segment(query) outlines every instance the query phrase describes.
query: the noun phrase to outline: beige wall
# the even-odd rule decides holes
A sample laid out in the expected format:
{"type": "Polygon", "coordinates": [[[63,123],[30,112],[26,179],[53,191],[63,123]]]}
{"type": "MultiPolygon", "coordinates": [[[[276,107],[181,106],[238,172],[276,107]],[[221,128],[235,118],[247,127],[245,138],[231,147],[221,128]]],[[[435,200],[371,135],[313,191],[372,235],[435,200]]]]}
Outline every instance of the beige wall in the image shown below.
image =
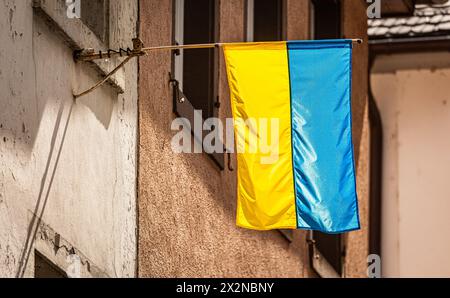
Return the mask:
{"type": "Polygon", "coordinates": [[[345,270],[346,276],[351,277],[366,277],[369,235],[369,144],[368,101],[368,49],[366,3],[363,1],[343,0],[343,29],[344,38],[362,38],[365,42],[360,45],[355,45],[353,51],[352,82],[352,105],[353,139],[355,159],[358,201],[361,225],[361,230],[346,234],[346,244],[347,249],[346,253],[345,270]]]}
{"type": "Polygon", "coordinates": [[[372,91],[381,113],[384,134],[382,196],[382,263],[384,276],[421,277],[450,276],[450,235],[448,231],[450,224],[450,190],[449,186],[450,166],[450,99],[449,95],[450,65],[450,53],[428,53],[402,55],[380,56],[376,59],[371,80],[372,91]]]}
{"type": "MultiPolygon", "coordinates": [[[[84,63],[75,64],[72,57],[72,49],[59,34],[60,28],[52,24],[47,25],[43,17],[32,9],[33,0],[0,0],[0,224],[0,277],[11,277],[19,275],[20,268],[25,267],[25,276],[33,276],[34,248],[38,249],[58,265],[67,266],[66,259],[68,252],[64,248],[56,249],[54,245],[73,247],[84,263],[89,261],[92,271],[82,269],[85,275],[131,276],[135,275],[136,231],[135,213],[137,88],[137,61],[131,62],[118,77],[125,92],[119,96],[115,88],[108,85],[74,103],[72,93],[88,87],[99,79],[99,71],[84,63]],[[34,216],[40,217],[43,221],[39,223],[34,216]]],[[[112,10],[111,35],[111,47],[131,45],[130,38],[136,34],[137,1],[111,0],[118,9],[112,10]]],[[[59,10],[61,24],[71,28],[69,19],[64,16],[64,7],[59,10]]],[[[70,33],[75,40],[84,32],[77,26],[70,33]]],[[[46,4],[58,2],[46,0],[46,4]]]]}
{"type": "MultiPolygon", "coordinates": [[[[139,230],[138,249],[139,275],[143,277],[294,277],[314,276],[309,266],[305,231],[295,231],[293,244],[288,242],[278,231],[262,232],[240,229],[235,226],[236,191],[235,172],[220,171],[206,155],[174,155],[169,144],[174,132],[170,131],[170,125],[175,116],[172,112],[172,97],[168,79],[171,63],[170,52],[159,52],[140,58],[139,141],[138,205],[139,230]]],[[[367,46],[362,46],[355,50],[355,80],[354,85],[355,145],[358,158],[358,186],[363,228],[360,232],[350,233],[348,244],[349,256],[346,263],[347,276],[365,276],[367,249],[367,155],[367,117],[366,113],[367,89],[367,46]]],[[[142,0],[140,4],[141,36],[148,46],[165,45],[172,43],[172,0],[142,0]]],[[[220,0],[220,42],[244,41],[244,0],[220,0]]],[[[308,15],[309,9],[306,1],[292,1],[288,2],[288,39],[304,39],[308,37],[308,20],[303,17],[308,15]]],[[[344,30],[348,37],[366,37],[365,9],[363,2],[345,1],[344,9],[348,16],[345,20],[344,30]],[[357,16],[361,16],[361,21],[353,23],[357,16]]],[[[219,91],[222,104],[220,118],[230,117],[229,97],[223,61],[221,58],[219,91]]]]}

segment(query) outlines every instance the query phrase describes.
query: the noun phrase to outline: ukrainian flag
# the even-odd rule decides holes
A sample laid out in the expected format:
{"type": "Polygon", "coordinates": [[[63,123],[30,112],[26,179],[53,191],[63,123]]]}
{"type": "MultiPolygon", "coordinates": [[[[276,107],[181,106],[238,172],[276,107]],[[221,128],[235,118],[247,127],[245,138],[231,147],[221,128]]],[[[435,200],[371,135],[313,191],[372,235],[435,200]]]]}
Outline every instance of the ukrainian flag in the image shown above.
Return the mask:
{"type": "Polygon", "coordinates": [[[224,45],[224,50],[231,96],[231,103],[235,126],[236,146],[238,150],[238,186],[237,225],[244,228],[260,230],[283,229],[304,229],[321,231],[327,233],[339,233],[360,229],[357,201],[352,140],[351,93],[352,40],[321,40],[317,41],[301,41],[229,44],[224,45]],[[260,119],[278,119],[275,133],[270,128],[271,122],[257,126],[260,119]],[[259,146],[263,134],[269,134],[268,139],[273,142],[266,146],[259,146]]]}

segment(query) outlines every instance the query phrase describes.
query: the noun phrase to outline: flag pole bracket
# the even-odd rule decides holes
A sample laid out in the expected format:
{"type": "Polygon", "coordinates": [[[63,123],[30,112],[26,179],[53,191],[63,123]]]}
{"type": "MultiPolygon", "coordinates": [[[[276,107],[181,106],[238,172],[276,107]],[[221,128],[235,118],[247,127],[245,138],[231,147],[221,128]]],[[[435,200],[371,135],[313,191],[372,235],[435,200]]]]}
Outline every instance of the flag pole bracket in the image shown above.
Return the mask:
{"type": "MultiPolygon", "coordinates": [[[[144,43],[138,38],[132,38],[133,49],[127,48],[119,48],[118,50],[110,49],[103,51],[99,50],[98,52],[91,48],[77,50],[73,52],[73,57],[76,62],[86,61],[92,61],[100,59],[107,59],[119,57],[127,57],[122,62],[102,79],[90,88],[80,93],[73,95],[75,100],[92,92],[105,83],[121,68],[133,58],[147,55],[149,52],[159,50],[169,50],[196,49],[213,48],[220,47],[228,43],[212,43],[202,44],[178,45],[144,47],[144,43]]],[[[351,39],[352,43],[362,44],[364,39],[351,39]]]]}
{"type": "Polygon", "coordinates": [[[127,57],[121,63],[110,72],[106,74],[104,78],[88,89],[82,92],[77,94],[73,94],[74,100],[75,100],[92,92],[101,86],[110,79],[113,75],[133,58],[141,56],[146,55],[146,51],[143,51],[144,45],[142,41],[138,38],[134,38],[132,41],[133,45],[133,49],[128,48],[126,49],[120,48],[119,50],[115,50],[109,49],[105,52],[100,50],[97,54],[93,49],[83,49],[75,51],[73,55],[76,62],[77,61],[91,61],[99,59],[108,59],[114,57],[127,57]]]}

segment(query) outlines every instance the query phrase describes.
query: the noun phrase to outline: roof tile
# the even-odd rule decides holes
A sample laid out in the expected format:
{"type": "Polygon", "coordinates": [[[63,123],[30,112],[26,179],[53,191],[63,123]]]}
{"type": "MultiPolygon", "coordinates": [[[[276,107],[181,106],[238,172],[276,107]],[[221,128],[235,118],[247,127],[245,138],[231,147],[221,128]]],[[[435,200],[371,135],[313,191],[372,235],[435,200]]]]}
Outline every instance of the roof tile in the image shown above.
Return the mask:
{"type": "Polygon", "coordinates": [[[434,35],[445,35],[450,34],[450,1],[440,5],[416,5],[414,16],[408,17],[391,18],[373,19],[368,21],[369,28],[368,33],[370,38],[403,37],[425,36],[434,35]]]}
{"type": "Polygon", "coordinates": [[[448,23],[441,23],[437,25],[439,26],[437,26],[439,30],[450,30],[450,22],[446,22],[448,23]]]}

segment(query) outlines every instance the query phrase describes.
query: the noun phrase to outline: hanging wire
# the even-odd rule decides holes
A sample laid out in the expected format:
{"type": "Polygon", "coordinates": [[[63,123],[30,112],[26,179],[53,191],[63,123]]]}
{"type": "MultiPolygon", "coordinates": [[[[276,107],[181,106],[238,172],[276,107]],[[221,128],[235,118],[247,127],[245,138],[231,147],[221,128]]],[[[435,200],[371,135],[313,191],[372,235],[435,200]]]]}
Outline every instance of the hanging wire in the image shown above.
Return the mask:
{"type": "Polygon", "coordinates": [[[134,56],[129,56],[124,60],[113,70],[105,76],[102,80],[98,82],[94,85],[88,89],[78,94],[74,94],[74,99],[77,99],[92,92],[96,89],[98,88],[106,82],[111,77],[121,68],[131,60],[134,56]]]}

